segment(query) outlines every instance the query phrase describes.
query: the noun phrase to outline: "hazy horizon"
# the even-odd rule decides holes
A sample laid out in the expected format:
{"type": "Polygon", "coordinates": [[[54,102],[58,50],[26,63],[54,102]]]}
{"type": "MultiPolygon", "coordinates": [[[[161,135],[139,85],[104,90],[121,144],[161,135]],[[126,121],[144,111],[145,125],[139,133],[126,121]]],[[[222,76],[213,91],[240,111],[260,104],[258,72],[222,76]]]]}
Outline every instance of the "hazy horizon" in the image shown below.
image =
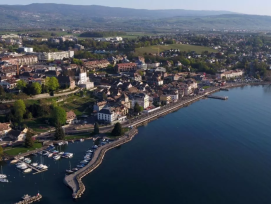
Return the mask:
{"type": "Polygon", "coordinates": [[[142,9],[156,10],[163,9],[174,9],[197,10],[222,11],[229,11],[233,12],[246,14],[267,15],[271,15],[270,6],[271,8],[271,1],[261,0],[256,1],[254,0],[229,0],[226,2],[219,2],[215,0],[205,0],[204,2],[201,0],[195,0],[192,2],[181,0],[168,0],[165,4],[165,1],[159,0],[156,1],[155,4],[149,3],[151,4],[146,4],[146,1],[142,0],[131,0],[127,1],[119,0],[112,1],[108,0],[80,0],[76,1],[68,0],[54,0],[56,1],[48,0],[23,0],[23,4],[21,0],[11,0],[7,2],[1,2],[4,0],[0,0],[0,5],[26,5],[34,3],[55,3],[60,4],[83,5],[97,5],[115,7],[142,9]]]}

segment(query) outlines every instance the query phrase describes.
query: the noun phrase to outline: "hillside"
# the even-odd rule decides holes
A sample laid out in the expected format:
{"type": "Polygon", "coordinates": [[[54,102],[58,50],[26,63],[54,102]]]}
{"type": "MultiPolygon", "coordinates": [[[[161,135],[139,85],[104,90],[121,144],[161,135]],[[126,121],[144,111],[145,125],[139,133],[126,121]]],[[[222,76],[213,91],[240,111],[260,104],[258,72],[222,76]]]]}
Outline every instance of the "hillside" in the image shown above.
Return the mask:
{"type": "Polygon", "coordinates": [[[266,16],[248,15],[238,14],[226,11],[202,11],[177,9],[167,10],[156,10],[134,9],[111,7],[91,5],[91,6],[70,5],[62,4],[32,4],[28,5],[0,5],[0,29],[11,29],[50,28],[54,27],[63,28],[88,28],[113,30],[136,31],[172,31],[178,29],[244,29],[267,30],[271,30],[271,16],[266,16]]]}

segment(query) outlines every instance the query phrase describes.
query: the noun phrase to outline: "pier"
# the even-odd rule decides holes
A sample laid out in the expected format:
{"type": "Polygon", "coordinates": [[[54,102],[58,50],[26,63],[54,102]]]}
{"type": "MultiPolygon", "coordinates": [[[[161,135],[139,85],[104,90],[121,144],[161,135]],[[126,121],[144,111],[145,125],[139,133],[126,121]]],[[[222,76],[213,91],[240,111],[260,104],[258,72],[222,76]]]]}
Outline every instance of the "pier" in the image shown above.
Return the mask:
{"type": "Polygon", "coordinates": [[[66,176],[64,180],[65,184],[71,188],[73,192],[73,198],[79,198],[84,193],[85,189],[85,187],[81,180],[81,179],[94,170],[101,164],[106,152],[109,150],[126,143],[132,140],[133,137],[138,133],[138,129],[131,129],[128,134],[127,134],[121,138],[98,148],[94,153],[94,155],[91,161],[83,168],[72,174],[66,176]]]}
{"type": "Polygon", "coordinates": [[[38,193],[38,195],[36,196],[31,197],[22,201],[21,201],[14,204],[28,204],[39,201],[42,199],[42,195],[38,193]]]}
{"type": "Polygon", "coordinates": [[[33,175],[47,171],[49,169],[44,169],[42,170],[38,169],[35,167],[29,164],[28,164],[22,160],[17,159],[20,161],[25,163],[28,168],[30,168],[35,171],[33,174],[33,175]]]}
{"type": "Polygon", "coordinates": [[[210,98],[224,100],[228,100],[228,96],[217,96],[209,95],[211,96],[207,96],[207,98],[210,98]]]}

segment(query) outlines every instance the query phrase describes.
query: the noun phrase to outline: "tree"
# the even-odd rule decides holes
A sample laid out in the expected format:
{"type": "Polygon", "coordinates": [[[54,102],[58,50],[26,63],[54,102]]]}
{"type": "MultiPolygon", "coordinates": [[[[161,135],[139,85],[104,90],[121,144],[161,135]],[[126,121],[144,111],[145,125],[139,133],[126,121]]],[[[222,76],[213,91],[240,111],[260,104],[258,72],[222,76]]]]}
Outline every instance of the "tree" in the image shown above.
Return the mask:
{"type": "Polygon", "coordinates": [[[15,101],[13,109],[14,111],[14,115],[16,122],[21,123],[24,115],[26,112],[26,107],[24,101],[20,99],[20,100],[15,101]]]}
{"type": "Polygon", "coordinates": [[[139,105],[137,102],[134,107],[134,111],[135,113],[139,113],[143,111],[143,107],[139,106],[139,105]]]}
{"type": "Polygon", "coordinates": [[[122,127],[120,123],[116,123],[114,127],[114,128],[111,133],[113,137],[114,136],[121,136],[122,132],[122,127]]]}
{"type": "Polygon", "coordinates": [[[64,125],[66,122],[66,111],[61,107],[57,106],[53,108],[52,115],[52,122],[55,126],[57,124],[64,125]]]}
{"type": "Polygon", "coordinates": [[[45,84],[47,85],[45,86],[48,86],[49,91],[54,91],[58,89],[59,87],[59,83],[56,77],[48,77],[50,78],[46,78],[45,84]]]}
{"type": "Polygon", "coordinates": [[[0,159],[2,159],[4,152],[2,146],[0,144],[0,159]]]}
{"type": "Polygon", "coordinates": [[[5,95],[5,91],[3,87],[1,85],[0,88],[0,96],[4,96],[5,95]]]}
{"type": "Polygon", "coordinates": [[[65,135],[62,127],[59,122],[58,124],[57,122],[55,129],[56,127],[55,134],[55,140],[63,140],[65,137],[65,135]]]}
{"type": "Polygon", "coordinates": [[[42,88],[40,84],[41,83],[35,82],[31,84],[33,85],[31,86],[33,95],[41,94],[42,90],[42,88]]]}
{"type": "Polygon", "coordinates": [[[34,145],[34,141],[32,137],[32,133],[31,135],[30,131],[27,131],[26,137],[25,140],[25,147],[28,148],[32,148],[34,145]]]}
{"type": "Polygon", "coordinates": [[[99,134],[99,126],[97,122],[94,124],[94,133],[95,135],[99,134]]]}
{"type": "Polygon", "coordinates": [[[23,90],[25,87],[26,89],[27,83],[23,80],[19,80],[17,83],[17,87],[19,90],[23,90]]]}

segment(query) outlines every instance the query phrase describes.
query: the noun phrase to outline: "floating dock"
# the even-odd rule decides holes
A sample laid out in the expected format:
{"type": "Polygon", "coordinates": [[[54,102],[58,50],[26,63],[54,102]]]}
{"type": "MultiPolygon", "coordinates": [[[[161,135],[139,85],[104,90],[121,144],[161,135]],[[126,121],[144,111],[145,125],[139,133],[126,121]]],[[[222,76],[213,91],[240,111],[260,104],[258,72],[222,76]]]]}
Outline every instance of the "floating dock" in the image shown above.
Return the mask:
{"type": "Polygon", "coordinates": [[[210,95],[206,97],[209,98],[210,98],[222,100],[228,100],[228,96],[216,96],[210,95]]]}
{"type": "Polygon", "coordinates": [[[18,160],[22,162],[23,162],[28,166],[26,167],[30,168],[35,171],[33,174],[33,175],[47,171],[49,169],[44,169],[42,170],[38,169],[35,167],[29,164],[28,164],[22,160],[18,160]]]}

